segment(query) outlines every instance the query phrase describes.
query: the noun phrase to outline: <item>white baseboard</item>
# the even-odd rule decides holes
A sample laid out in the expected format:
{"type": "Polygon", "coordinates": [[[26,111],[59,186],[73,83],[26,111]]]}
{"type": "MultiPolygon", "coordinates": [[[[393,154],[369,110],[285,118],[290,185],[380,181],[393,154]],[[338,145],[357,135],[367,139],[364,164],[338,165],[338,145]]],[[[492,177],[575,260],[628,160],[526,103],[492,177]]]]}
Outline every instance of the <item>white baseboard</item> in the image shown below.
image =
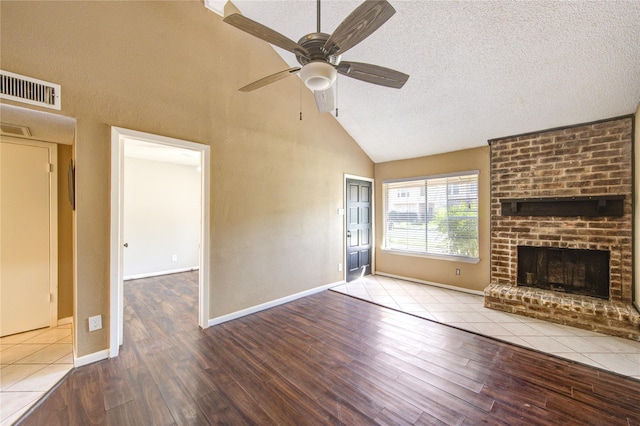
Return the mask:
{"type": "Polygon", "coordinates": [[[182,268],[178,269],[165,271],[148,273],[140,274],[136,274],[123,277],[123,281],[130,280],[146,278],[159,276],[192,271],[199,270],[199,267],[194,267],[182,268]]]}
{"type": "Polygon", "coordinates": [[[437,287],[443,288],[476,295],[485,296],[483,291],[468,289],[460,287],[454,286],[438,283],[407,277],[376,271],[375,274],[392,278],[400,279],[404,280],[437,287]]]}
{"type": "Polygon", "coordinates": [[[74,357],[74,366],[77,367],[83,366],[109,358],[109,349],[104,350],[100,351],[80,357],[74,357]]]}
{"type": "Polygon", "coordinates": [[[289,302],[320,292],[345,283],[343,280],[338,282],[332,283],[311,289],[275,300],[258,305],[228,314],[220,316],[215,318],[209,319],[208,325],[212,326],[245,316],[289,302]]]}
{"type": "Polygon", "coordinates": [[[68,317],[64,318],[58,319],[57,324],[59,326],[73,323],[73,317],[68,317]]]}

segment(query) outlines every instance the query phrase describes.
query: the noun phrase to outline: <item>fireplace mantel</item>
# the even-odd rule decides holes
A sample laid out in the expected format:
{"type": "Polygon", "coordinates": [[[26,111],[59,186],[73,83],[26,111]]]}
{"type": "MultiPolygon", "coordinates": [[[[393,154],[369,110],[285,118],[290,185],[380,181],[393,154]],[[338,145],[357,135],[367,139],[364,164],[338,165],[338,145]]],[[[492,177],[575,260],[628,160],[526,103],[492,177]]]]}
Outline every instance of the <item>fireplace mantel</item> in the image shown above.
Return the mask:
{"type": "Polygon", "coordinates": [[[502,216],[542,216],[573,217],[577,216],[594,217],[608,216],[619,217],[624,215],[624,203],[625,195],[605,195],[603,196],[565,197],[552,197],[534,198],[500,199],[502,216]]]}

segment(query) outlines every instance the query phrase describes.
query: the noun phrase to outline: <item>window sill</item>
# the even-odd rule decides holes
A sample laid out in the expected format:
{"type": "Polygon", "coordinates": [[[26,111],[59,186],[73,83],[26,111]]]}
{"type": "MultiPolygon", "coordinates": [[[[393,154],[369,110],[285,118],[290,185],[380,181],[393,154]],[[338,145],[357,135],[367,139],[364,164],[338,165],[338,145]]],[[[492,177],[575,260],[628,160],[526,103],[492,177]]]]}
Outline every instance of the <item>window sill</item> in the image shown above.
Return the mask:
{"type": "Polygon", "coordinates": [[[408,251],[404,251],[395,249],[382,248],[382,251],[386,253],[397,255],[415,257],[425,258],[429,259],[447,261],[463,263],[476,264],[480,262],[479,258],[468,257],[462,256],[449,255],[445,255],[425,254],[408,251]]]}

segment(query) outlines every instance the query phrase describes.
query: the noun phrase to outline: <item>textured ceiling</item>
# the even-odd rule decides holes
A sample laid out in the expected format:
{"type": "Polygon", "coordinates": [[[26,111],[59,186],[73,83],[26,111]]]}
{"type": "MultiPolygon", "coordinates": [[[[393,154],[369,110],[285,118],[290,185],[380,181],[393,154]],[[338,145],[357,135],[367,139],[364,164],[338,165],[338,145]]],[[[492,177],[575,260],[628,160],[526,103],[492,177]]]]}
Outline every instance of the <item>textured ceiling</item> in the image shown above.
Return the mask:
{"type": "MultiPolygon", "coordinates": [[[[400,90],[375,86],[343,76],[338,77],[338,121],[375,162],[418,157],[486,145],[489,139],[634,113],[640,101],[640,1],[415,1],[389,0],[397,13],[370,37],[344,54],[342,59],[377,64],[411,74],[407,84],[400,90]]],[[[271,1],[237,0],[233,2],[244,15],[266,25],[296,41],[305,34],[316,31],[316,0],[275,0],[271,1]]],[[[322,1],[322,32],[330,33],[361,1],[322,1]]],[[[275,48],[290,66],[298,66],[292,53],[275,48]]],[[[269,69],[260,75],[254,75],[256,80],[281,69],[269,69]]],[[[278,91],[279,82],[258,90],[278,91]]]]}

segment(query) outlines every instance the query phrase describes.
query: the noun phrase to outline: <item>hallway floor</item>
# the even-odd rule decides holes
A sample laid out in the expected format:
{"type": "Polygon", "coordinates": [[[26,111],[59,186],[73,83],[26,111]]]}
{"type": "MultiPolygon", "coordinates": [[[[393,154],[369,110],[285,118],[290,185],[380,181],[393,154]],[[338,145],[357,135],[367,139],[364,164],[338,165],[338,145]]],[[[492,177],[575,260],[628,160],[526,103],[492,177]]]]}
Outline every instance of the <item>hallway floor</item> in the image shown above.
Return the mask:
{"type": "Polygon", "coordinates": [[[72,342],[72,328],[71,323],[54,328],[45,328],[0,338],[0,426],[10,425],[20,417],[26,410],[70,371],[73,367],[72,342]]]}
{"type": "Polygon", "coordinates": [[[496,311],[483,307],[483,296],[393,278],[380,275],[369,275],[349,283],[332,288],[332,290],[400,311],[514,344],[617,373],[640,380],[640,342],[625,339],[527,317],[496,311]]]}

